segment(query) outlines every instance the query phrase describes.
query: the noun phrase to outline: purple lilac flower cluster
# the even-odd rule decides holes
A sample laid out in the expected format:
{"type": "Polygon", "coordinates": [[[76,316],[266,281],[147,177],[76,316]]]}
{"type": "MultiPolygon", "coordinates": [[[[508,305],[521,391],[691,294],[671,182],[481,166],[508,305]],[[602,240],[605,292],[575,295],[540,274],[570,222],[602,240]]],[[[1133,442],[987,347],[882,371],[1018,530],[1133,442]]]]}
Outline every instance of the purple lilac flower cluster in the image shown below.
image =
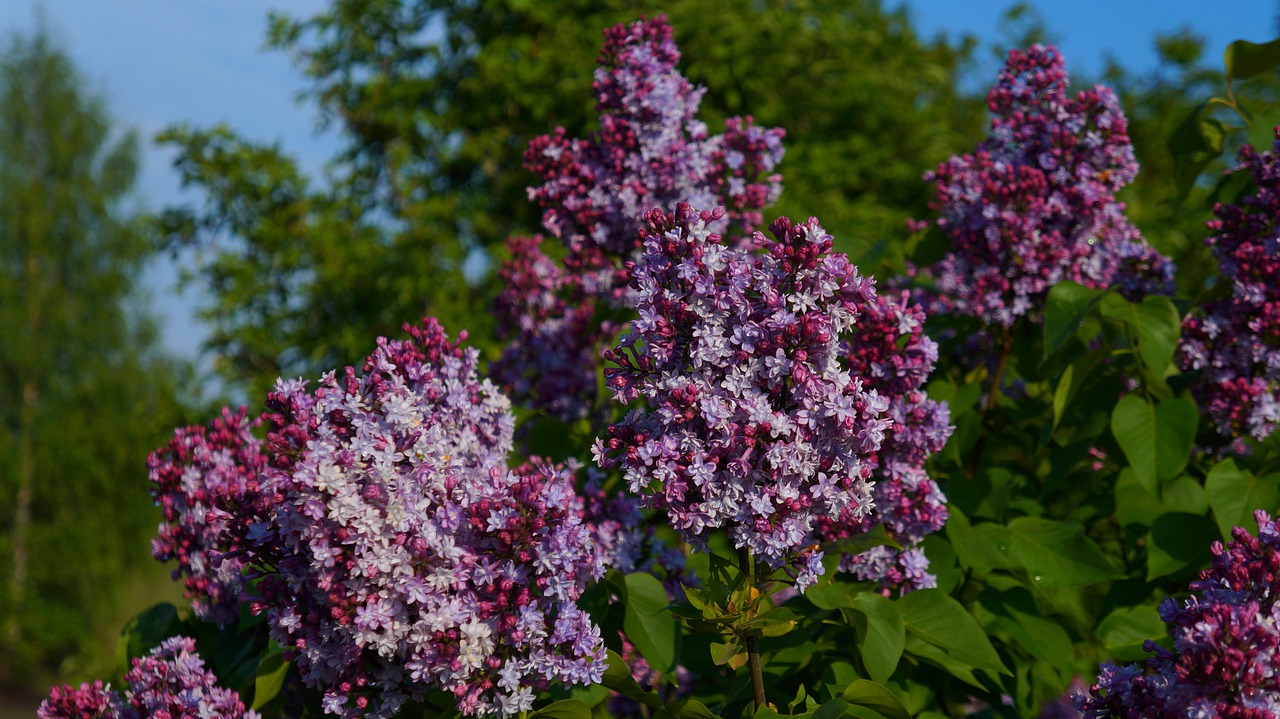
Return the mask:
{"type": "Polygon", "coordinates": [[[179,636],[167,639],[146,657],[135,658],[125,680],[129,686],[123,696],[100,681],[82,684],[78,689],[69,686],[55,687],[36,712],[39,719],[205,719],[209,717],[221,717],[225,719],[259,719],[256,712],[246,709],[237,692],[216,686],[217,677],[205,668],[203,660],[196,652],[194,639],[179,636]]]}
{"type": "Polygon", "coordinates": [[[617,327],[595,315],[628,305],[624,264],[638,254],[643,212],[656,207],[670,208],[683,201],[700,207],[725,206],[729,211],[711,229],[746,238],[761,221],[761,210],[778,198],[781,177],[773,171],[783,154],[783,130],[761,128],[749,117],[729,118],[721,135],[711,135],[696,117],[704,90],[690,82],[676,68],[680,55],[665,17],[608,28],[593,85],[600,122],[600,131],[585,139],[568,138],[563,128],[534,140],[525,154],[525,164],[542,182],[529,189],[530,198],[543,208],[543,226],[568,248],[562,269],[543,253],[534,239],[514,238],[509,244],[511,258],[502,272],[506,286],[497,306],[503,338],[511,340],[494,373],[515,398],[568,421],[587,415],[595,393],[595,357],[617,327]]]}
{"type": "Polygon", "coordinates": [[[1145,648],[1154,654],[1146,661],[1146,671],[1139,665],[1120,666],[1107,662],[1088,693],[1077,696],[1077,705],[1087,719],[1192,719],[1207,717],[1226,719],[1272,719],[1280,714],[1280,527],[1263,511],[1254,513],[1260,529],[1256,537],[1241,527],[1232,531],[1234,541],[1225,547],[1218,541],[1213,546],[1213,562],[1190,587],[1194,595],[1182,604],[1169,597],[1160,608],[1162,619],[1169,625],[1173,644],[1172,652],[1148,641],[1145,648]]]}
{"type": "Polygon", "coordinates": [[[1280,130],[1276,128],[1277,140],[1272,150],[1261,154],[1248,145],[1240,149],[1238,171],[1249,171],[1257,189],[1234,204],[1218,204],[1209,227],[1215,233],[1207,240],[1220,264],[1220,280],[1231,284],[1230,298],[1209,302],[1198,312],[1186,318],[1178,356],[1184,370],[1201,370],[1201,378],[1192,387],[1220,434],[1236,439],[1250,437],[1260,440],[1274,432],[1280,419],[1280,222],[1280,130]]]}
{"type": "Polygon", "coordinates": [[[243,563],[234,553],[225,532],[233,519],[225,509],[243,495],[266,465],[261,442],[251,434],[252,425],[243,408],[236,414],[226,409],[208,425],[180,428],[166,447],[151,454],[147,460],[152,496],[162,509],[164,520],[153,543],[153,554],[158,561],[177,560],[174,580],[181,579],[197,617],[223,625],[233,623],[239,619],[239,600],[244,590],[243,563]]]}
{"type": "Polygon", "coordinates": [[[575,604],[586,584],[603,574],[568,473],[543,464],[507,470],[514,421],[506,398],[490,382],[477,379],[478,352],[451,343],[435,320],[426,320],[404,340],[381,339],[362,367],[325,375],[313,392],[301,381],[280,381],[269,397],[268,467],[242,502],[244,520],[231,531],[241,532],[246,564],[271,570],[257,585],[256,611],[266,610],[273,638],[284,647],[307,684],[325,689],[324,711],[345,716],[390,716],[409,698],[420,699],[432,688],[452,692],[462,714],[511,716],[530,709],[535,692],[555,683],[598,683],[605,667],[600,631],[575,604]]]}
{"type": "Polygon", "coordinates": [[[939,307],[979,318],[986,326],[1007,326],[1040,305],[1051,286],[1066,279],[1093,287],[1115,287],[1133,298],[1148,292],[1171,292],[1173,266],[1149,246],[1125,217],[1113,194],[1136,176],[1137,166],[1127,132],[1127,122],[1111,89],[1099,86],[1069,96],[1064,62],[1055,48],[1037,45],[1023,51],[1012,51],[986,101],[994,116],[991,133],[974,154],[952,157],[925,178],[935,183],[936,197],[931,207],[941,214],[936,224],[951,240],[951,250],[940,262],[923,272],[934,279],[939,307]]]}
{"type": "Polygon", "coordinates": [[[723,219],[723,210],[698,212],[681,203],[672,215],[656,209],[646,214],[645,253],[630,269],[640,315],[617,347],[605,353],[607,383],[620,403],[645,399],[650,411],[635,410],[596,441],[592,451],[601,468],[621,468],[632,492],[648,497],[652,506],[666,510],[673,526],[694,546],[704,547],[708,532],[723,526],[734,543],[775,568],[786,567],[802,590],[822,571],[814,530],[817,517],[864,516],[871,510],[871,472],[888,427],[889,401],[841,366],[840,344],[876,297],[873,280],[861,276],[844,255],[832,251],[832,239],[814,219],[797,225],[782,217],[769,227],[773,240],[757,232],[761,255],[725,246],[709,226],[723,219]]]}
{"type": "Polygon", "coordinates": [[[882,524],[903,548],[877,547],[857,555],[843,555],[839,569],[851,573],[861,580],[875,582],[884,594],[936,587],[936,577],[928,572],[929,561],[918,545],[924,536],[940,529],[947,522],[946,497],[923,467],[929,457],[943,448],[953,429],[947,404],[929,399],[922,389],[938,357],[937,345],[923,332],[925,312],[904,293],[879,295],[859,316],[856,339],[842,348],[851,374],[864,380],[864,387],[889,398],[888,416],[892,421],[878,453],[870,459],[874,464],[874,513],[857,518],[855,510],[846,509],[839,518],[822,518],[817,523],[822,540],[837,542],[882,524]]]}

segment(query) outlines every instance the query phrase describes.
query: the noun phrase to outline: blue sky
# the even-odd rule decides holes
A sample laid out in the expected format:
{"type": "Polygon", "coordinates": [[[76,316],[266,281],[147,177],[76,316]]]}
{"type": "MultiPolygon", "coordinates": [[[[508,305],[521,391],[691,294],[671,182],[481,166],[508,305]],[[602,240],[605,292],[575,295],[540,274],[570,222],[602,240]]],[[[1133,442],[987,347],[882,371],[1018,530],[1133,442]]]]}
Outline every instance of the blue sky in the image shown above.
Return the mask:
{"type": "MultiPolygon", "coordinates": [[[[312,110],[292,100],[304,86],[284,55],[262,50],[268,8],[299,16],[313,14],[324,7],[325,0],[51,0],[0,0],[0,32],[33,27],[38,7],[93,87],[105,95],[114,118],[148,136],[177,121],[204,127],[224,121],[254,140],[279,141],[308,170],[318,169],[337,144],[332,138],[316,134],[312,110]]],[[[1043,0],[1032,4],[1045,19],[1073,71],[1098,72],[1109,55],[1138,72],[1155,66],[1154,36],[1188,26],[1207,38],[1208,56],[1217,59],[1228,42],[1241,38],[1262,42],[1276,36],[1280,3],[1269,0],[1072,0],[1068,2],[1043,0]]],[[[1000,16],[1013,3],[1002,0],[913,0],[907,3],[919,30],[926,35],[971,33],[988,42],[1000,39],[1000,16]]],[[[200,297],[176,292],[176,267],[161,261],[143,277],[164,330],[165,344],[172,351],[193,358],[205,333],[192,315],[200,297]]],[[[169,153],[148,143],[139,188],[138,202],[150,208],[197,199],[180,191],[169,153]]]]}

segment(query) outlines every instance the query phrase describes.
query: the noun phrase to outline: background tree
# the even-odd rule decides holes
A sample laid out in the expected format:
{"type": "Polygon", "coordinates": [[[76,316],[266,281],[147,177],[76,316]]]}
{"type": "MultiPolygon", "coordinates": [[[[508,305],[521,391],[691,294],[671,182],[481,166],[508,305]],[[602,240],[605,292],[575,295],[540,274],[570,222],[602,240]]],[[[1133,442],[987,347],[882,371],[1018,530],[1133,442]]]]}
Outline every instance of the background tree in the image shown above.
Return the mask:
{"type": "Polygon", "coordinates": [[[95,630],[104,619],[115,619],[116,598],[133,569],[150,568],[148,538],[159,515],[147,505],[144,458],[180,417],[175,391],[180,366],[158,354],[151,325],[135,311],[133,286],[152,248],[126,203],[138,170],[138,143],[134,134],[114,132],[101,99],[89,93],[66,55],[41,27],[30,36],[10,36],[0,51],[0,386],[7,388],[0,400],[0,576],[0,681],[11,683],[51,672],[78,674],[90,646],[102,657],[95,630]]]}
{"type": "Polygon", "coordinates": [[[289,52],[312,84],[306,97],[317,104],[322,124],[337,129],[345,145],[320,180],[307,179],[283,150],[240,138],[230,128],[174,128],[162,137],[179,149],[177,165],[186,184],[205,190],[203,207],[171,208],[161,220],[172,247],[219,242],[196,272],[214,298],[206,310],[224,378],[250,382],[253,397],[279,375],[298,375],[351,361],[367,350],[368,338],[428,312],[483,339],[489,336],[488,299],[495,245],[511,234],[537,229],[539,216],[524,191],[533,178],[519,167],[527,141],[560,125],[573,137],[591,131],[591,76],[603,26],[665,11],[685,52],[681,70],[708,88],[702,114],[714,133],[725,117],[750,111],[760,125],[785,127],[789,154],[780,169],[787,180],[778,214],[824,208],[824,222],[857,258],[885,237],[904,237],[904,219],[924,212],[929,190],[919,175],[975,137],[983,120],[981,104],[956,90],[972,44],[921,40],[902,11],[886,11],[878,1],[621,3],[472,3],[337,0],[312,19],[273,18],[268,45],[289,52]]]}

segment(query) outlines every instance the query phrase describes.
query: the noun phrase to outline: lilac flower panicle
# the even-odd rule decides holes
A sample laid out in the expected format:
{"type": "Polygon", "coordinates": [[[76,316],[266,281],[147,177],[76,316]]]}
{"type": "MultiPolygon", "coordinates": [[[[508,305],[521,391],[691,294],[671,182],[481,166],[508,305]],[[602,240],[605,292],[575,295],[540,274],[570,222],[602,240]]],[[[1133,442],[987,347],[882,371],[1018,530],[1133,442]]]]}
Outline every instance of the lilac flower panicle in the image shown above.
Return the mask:
{"type": "Polygon", "coordinates": [[[904,293],[879,295],[859,317],[856,336],[842,349],[852,375],[863,378],[866,386],[889,399],[888,418],[892,420],[879,451],[872,457],[874,486],[873,492],[874,512],[858,518],[848,509],[840,517],[818,519],[818,531],[824,541],[837,542],[882,524],[903,548],[877,547],[857,555],[843,555],[839,570],[854,574],[859,580],[875,582],[884,594],[936,587],[936,577],[927,571],[930,562],[918,546],[923,537],[941,528],[947,520],[946,497],[924,468],[925,462],[945,445],[952,431],[947,403],[930,400],[922,389],[938,357],[937,345],[923,332],[925,312],[904,293]]]}
{"type": "Polygon", "coordinates": [[[525,164],[541,181],[529,189],[529,197],[543,208],[543,226],[567,248],[561,269],[525,237],[509,240],[510,259],[499,272],[506,286],[496,307],[502,338],[509,340],[494,375],[517,400],[569,422],[589,415],[596,393],[595,358],[618,327],[600,314],[631,307],[624,264],[640,252],[638,238],[645,210],[687,202],[700,207],[726,206],[727,214],[713,221],[712,229],[747,241],[762,218],[761,210],[778,199],[782,179],[774,170],[783,157],[783,130],[760,128],[749,116],[728,119],[723,134],[709,135],[705,124],[695,119],[704,91],[678,72],[679,53],[666,18],[662,17],[608,28],[593,85],[601,129],[587,138],[568,138],[562,128],[532,141],[525,155],[525,164]]]}
{"type": "Polygon", "coordinates": [[[177,560],[174,579],[181,579],[197,617],[226,626],[239,619],[239,601],[244,588],[243,565],[225,531],[233,519],[230,512],[267,464],[261,443],[250,431],[254,423],[247,420],[243,407],[237,414],[226,409],[208,425],[177,429],[168,445],[147,457],[152,496],[162,509],[164,520],[153,543],[153,553],[158,561],[177,560]]]}
{"type": "Polygon", "coordinates": [[[1160,607],[1161,618],[1169,625],[1172,651],[1148,641],[1145,649],[1152,653],[1145,666],[1104,663],[1096,683],[1085,693],[1077,694],[1076,703],[1086,719],[1198,719],[1205,716],[1226,719],[1272,719],[1280,715],[1280,527],[1263,511],[1254,513],[1260,529],[1255,537],[1243,528],[1234,528],[1230,545],[1214,542],[1212,564],[1190,585],[1193,595],[1183,603],[1168,597],[1160,607]]]}
{"type": "Polygon", "coordinates": [[[535,693],[555,682],[580,684],[600,681],[606,663],[599,630],[575,603],[585,586],[603,573],[568,470],[538,463],[507,469],[514,422],[506,396],[477,374],[478,351],[451,343],[435,320],[426,320],[403,340],[382,339],[361,368],[326,374],[312,391],[301,381],[280,381],[269,397],[268,449],[273,459],[261,478],[260,498],[246,504],[257,513],[243,531],[250,538],[247,557],[256,566],[277,568],[259,581],[257,611],[266,611],[272,636],[295,662],[305,683],[325,690],[325,712],[349,716],[391,716],[407,699],[420,699],[433,688],[452,692],[462,715],[510,717],[530,709],[535,693]]]}
{"type": "Polygon", "coordinates": [[[1247,145],[1239,150],[1240,165],[1234,172],[1250,172],[1256,189],[1233,204],[1217,204],[1209,228],[1215,233],[1206,239],[1220,265],[1220,282],[1230,283],[1231,297],[1210,302],[1186,318],[1177,357],[1182,369],[1201,373],[1191,388],[1221,435],[1229,438],[1262,440],[1274,432],[1280,420],[1280,227],[1280,130],[1276,129],[1277,140],[1271,151],[1260,153],[1247,145]]]}
{"type": "Polygon", "coordinates": [[[951,251],[938,263],[921,271],[936,282],[936,294],[930,298],[937,308],[978,317],[985,325],[1008,327],[1019,317],[1040,308],[1050,287],[1066,279],[1092,287],[1114,287],[1134,300],[1150,292],[1168,294],[1172,292],[1173,265],[1147,245],[1123,213],[1124,205],[1113,194],[1136,176],[1137,168],[1124,117],[1113,91],[1100,85],[1069,96],[1065,64],[1055,47],[1036,45],[1024,51],[1012,50],[997,82],[986,98],[994,117],[990,134],[974,153],[950,158],[925,178],[935,184],[936,196],[932,206],[940,214],[936,225],[951,239],[951,251]]]}
{"type": "Polygon", "coordinates": [[[123,696],[100,681],[74,689],[70,686],[54,687],[37,712],[38,719],[207,719],[212,716],[227,719],[259,719],[259,714],[245,707],[236,691],[216,686],[217,677],[205,667],[203,660],[197,653],[194,640],[180,636],[167,639],[147,656],[133,659],[131,670],[124,676],[128,687],[123,696]]]}
{"type": "Polygon", "coordinates": [[[783,217],[770,227],[773,239],[757,234],[762,255],[726,246],[707,228],[723,218],[723,210],[700,213],[681,203],[672,215],[656,209],[646,214],[645,253],[631,266],[632,288],[638,296],[638,318],[616,348],[605,353],[607,383],[620,403],[645,399],[649,411],[634,410],[596,442],[592,452],[602,468],[620,468],[631,490],[667,513],[671,524],[695,547],[705,546],[708,531],[724,527],[737,548],[746,548],[774,568],[787,567],[802,590],[821,572],[814,521],[848,512],[857,520],[870,511],[873,460],[890,426],[888,400],[842,366],[840,344],[876,299],[873,280],[860,276],[844,255],[832,251],[832,240],[815,219],[796,225],[783,217]]]}

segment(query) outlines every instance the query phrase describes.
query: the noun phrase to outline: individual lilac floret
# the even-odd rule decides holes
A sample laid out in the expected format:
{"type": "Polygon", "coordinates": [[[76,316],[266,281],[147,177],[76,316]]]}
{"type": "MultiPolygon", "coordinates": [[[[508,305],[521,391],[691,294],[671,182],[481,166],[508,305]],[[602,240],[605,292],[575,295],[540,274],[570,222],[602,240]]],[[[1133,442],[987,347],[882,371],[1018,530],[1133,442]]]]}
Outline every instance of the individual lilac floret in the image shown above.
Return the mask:
{"type": "Polygon", "coordinates": [[[1122,666],[1103,664],[1096,684],[1076,700],[1086,719],[1198,719],[1205,716],[1226,719],[1269,719],[1280,716],[1280,596],[1280,527],[1263,511],[1254,513],[1260,530],[1255,538],[1243,527],[1232,531],[1234,541],[1225,547],[1219,542],[1214,542],[1212,563],[1190,587],[1194,595],[1183,604],[1169,597],[1160,608],[1162,620],[1169,624],[1173,647],[1172,652],[1148,640],[1145,648],[1154,654],[1146,660],[1146,672],[1138,665],[1122,666]]]}
{"type": "Polygon", "coordinates": [[[207,719],[212,716],[227,719],[258,719],[259,715],[245,707],[236,691],[216,686],[217,677],[205,667],[203,659],[197,654],[194,640],[180,636],[167,639],[147,656],[133,659],[132,668],[125,676],[128,688],[122,696],[100,681],[74,689],[70,686],[55,687],[37,711],[38,719],[207,719]]]}
{"type": "Polygon", "coordinates": [[[761,210],[776,201],[782,185],[774,169],[783,156],[783,130],[757,127],[749,116],[728,119],[723,134],[711,136],[696,116],[703,92],[677,71],[679,55],[664,17],[608,28],[593,85],[601,130],[585,139],[569,139],[562,128],[532,141],[525,155],[525,165],[541,180],[528,193],[544,210],[543,225],[567,247],[563,268],[558,268],[526,237],[509,241],[510,259],[499,272],[507,286],[496,307],[502,339],[509,340],[494,375],[518,401],[569,422],[587,416],[596,398],[595,362],[604,341],[616,334],[617,324],[599,316],[615,310],[629,311],[632,300],[627,298],[625,264],[640,252],[639,236],[645,210],[687,202],[700,207],[725,206],[728,213],[714,221],[711,230],[746,239],[761,221],[761,210]]]}
{"type": "Polygon", "coordinates": [[[721,219],[724,211],[697,212],[682,203],[672,215],[657,209],[646,214],[645,253],[631,269],[639,316],[616,349],[606,352],[606,381],[619,402],[630,404],[644,397],[648,411],[634,410],[594,444],[593,453],[602,468],[621,468],[630,489],[666,511],[673,526],[695,547],[704,547],[709,531],[725,527],[735,547],[747,549],[775,569],[786,567],[802,590],[822,571],[814,533],[816,518],[837,516],[849,509],[858,520],[871,509],[870,476],[887,427],[888,402],[842,366],[840,345],[875,298],[874,280],[860,276],[844,255],[832,251],[832,239],[814,219],[794,225],[784,217],[769,227],[774,240],[757,233],[762,255],[727,247],[707,226],[721,219]]]}
{"type": "Polygon", "coordinates": [[[152,496],[162,509],[164,520],[153,543],[153,554],[158,561],[177,560],[174,580],[182,579],[187,596],[197,617],[223,625],[234,623],[239,619],[239,600],[244,589],[243,562],[231,553],[235,550],[226,534],[231,517],[226,508],[239,500],[266,465],[261,442],[251,434],[252,422],[247,421],[244,408],[235,414],[224,408],[221,415],[206,426],[193,426],[175,430],[174,437],[165,447],[152,453],[147,460],[152,496]]]}
{"type": "Polygon", "coordinates": [[[513,424],[508,401],[491,383],[477,378],[478,352],[452,344],[435,320],[426,320],[404,340],[381,339],[361,369],[327,374],[312,393],[301,381],[280,382],[268,400],[272,462],[263,475],[264,514],[245,530],[255,541],[248,552],[255,566],[277,568],[257,584],[273,636],[295,661],[305,683],[324,689],[324,711],[346,716],[394,714],[407,698],[421,699],[433,688],[452,692],[462,715],[509,717],[530,710],[535,693],[557,682],[580,684],[599,681],[606,665],[599,631],[575,603],[585,586],[603,573],[568,472],[542,464],[507,471],[513,424]]]}
{"type": "Polygon", "coordinates": [[[1100,85],[1070,97],[1065,64],[1055,48],[1037,45],[1025,51],[1011,51],[997,83],[986,98],[993,116],[991,133],[974,154],[952,157],[925,178],[935,183],[936,197],[931,206],[941,214],[936,224],[950,238],[951,250],[942,261],[923,272],[934,280],[937,303],[950,310],[979,318],[986,325],[1008,327],[1019,317],[1040,307],[1050,287],[1066,279],[1092,287],[1115,287],[1134,298],[1147,291],[1171,292],[1172,265],[1145,245],[1136,229],[1123,217],[1123,204],[1115,201],[1114,193],[1133,179],[1137,169],[1125,119],[1113,91],[1100,85]]]}
{"type": "Polygon", "coordinates": [[[847,511],[839,518],[818,520],[819,534],[827,542],[838,542],[882,524],[903,549],[881,546],[857,555],[843,555],[839,569],[854,574],[859,580],[875,582],[884,594],[936,587],[936,577],[928,572],[929,561],[917,545],[926,535],[941,529],[948,517],[943,492],[923,468],[927,460],[944,446],[952,431],[947,403],[930,400],[922,389],[938,358],[937,345],[923,333],[924,312],[906,293],[880,295],[859,317],[856,338],[843,349],[852,375],[863,378],[866,386],[890,400],[887,416],[893,421],[878,452],[873,458],[874,512],[859,519],[847,511]]]}
{"type": "Polygon", "coordinates": [[[1241,164],[1236,170],[1251,173],[1256,189],[1233,204],[1218,204],[1214,210],[1216,218],[1208,224],[1213,233],[1207,240],[1220,264],[1220,281],[1231,283],[1231,297],[1211,302],[1185,319],[1178,357],[1183,370],[1200,370],[1201,376],[1191,387],[1220,434],[1237,439],[1249,437],[1260,440],[1269,436],[1280,422],[1280,219],[1280,128],[1276,129],[1277,139],[1272,150],[1261,154],[1246,144],[1239,152],[1241,164]]]}

